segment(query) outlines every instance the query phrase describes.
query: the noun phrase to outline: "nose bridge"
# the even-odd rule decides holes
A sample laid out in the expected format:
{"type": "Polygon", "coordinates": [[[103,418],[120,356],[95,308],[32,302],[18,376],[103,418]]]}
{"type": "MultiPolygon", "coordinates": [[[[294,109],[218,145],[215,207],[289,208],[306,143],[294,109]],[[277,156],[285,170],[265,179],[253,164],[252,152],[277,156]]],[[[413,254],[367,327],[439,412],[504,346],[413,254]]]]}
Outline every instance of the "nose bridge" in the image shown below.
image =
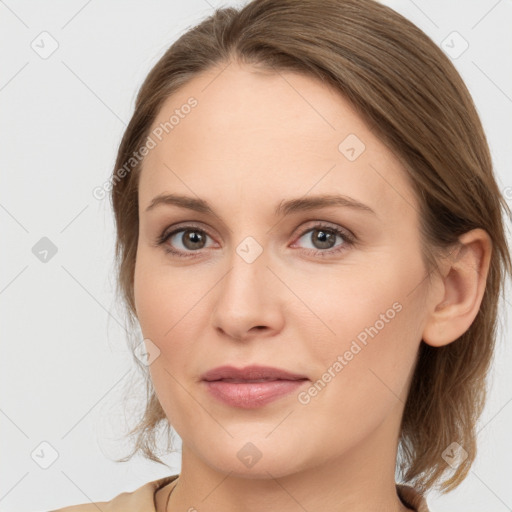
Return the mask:
{"type": "Polygon", "coordinates": [[[229,271],[225,278],[222,288],[222,299],[229,302],[230,309],[242,309],[248,306],[254,308],[264,298],[259,295],[269,290],[268,276],[265,275],[271,272],[267,268],[268,259],[266,251],[260,243],[253,237],[246,237],[237,245],[233,248],[232,253],[229,258],[229,271]]]}
{"type": "Polygon", "coordinates": [[[227,273],[219,284],[214,311],[214,325],[233,337],[242,338],[252,327],[277,327],[278,307],[276,303],[277,291],[272,283],[273,273],[267,268],[268,260],[268,252],[254,237],[246,237],[238,245],[234,246],[228,260],[229,269],[227,273]]]}

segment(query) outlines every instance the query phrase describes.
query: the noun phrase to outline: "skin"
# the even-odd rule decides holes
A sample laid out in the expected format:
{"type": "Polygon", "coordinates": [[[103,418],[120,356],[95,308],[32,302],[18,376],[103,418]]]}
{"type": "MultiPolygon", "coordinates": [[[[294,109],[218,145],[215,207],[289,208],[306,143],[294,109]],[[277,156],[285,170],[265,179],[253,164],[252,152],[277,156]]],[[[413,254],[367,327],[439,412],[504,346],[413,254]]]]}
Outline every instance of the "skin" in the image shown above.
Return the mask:
{"type": "MultiPolygon", "coordinates": [[[[159,348],[160,354],[149,367],[155,390],[167,417],[183,441],[181,473],[169,501],[168,510],[244,511],[393,511],[408,510],[397,497],[394,476],[400,421],[421,339],[435,347],[450,343],[467,330],[477,313],[483,295],[491,248],[489,237],[480,229],[461,236],[463,251],[441,261],[441,273],[428,276],[420,252],[418,202],[397,159],[338,93],[316,80],[293,72],[267,73],[233,62],[200,74],[167,100],[153,126],[165,121],[192,96],[199,102],[145,158],[139,185],[139,238],[134,279],[135,304],[143,335],[159,348]],[[365,328],[373,325],[396,302],[402,307],[307,405],[299,402],[296,391],[258,409],[241,409],[221,403],[207,393],[200,379],[202,372],[227,363],[240,368],[253,363],[272,366],[308,376],[303,391],[319,379],[365,328]],[[375,214],[339,205],[275,216],[274,209],[284,199],[342,193],[371,207],[375,214]],[[215,214],[205,214],[171,205],[160,205],[146,212],[154,196],[170,192],[208,201],[215,214]],[[184,227],[192,221],[206,236],[205,245],[185,246],[181,232],[159,247],[154,242],[167,227],[184,227]],[[332,246],[322,246],[313,229],[321,221],[351,232],[356,238],[354,245],[338,234],[332,246]],[[351,162],[337,147],[351,133],[366,145],[359,157],[351,162]],[[250,264],[235,251],[248,235],[256,239],[263,252],[250,264]],[[262,455],[251,468],[243,464],[236,453],[250,441],[262,455]],[[194,257],[182,258],[165,252],[164,245],[194,257]]],[[[157,511],[162,511],[174,482],[156,493],[157,511]]]]}

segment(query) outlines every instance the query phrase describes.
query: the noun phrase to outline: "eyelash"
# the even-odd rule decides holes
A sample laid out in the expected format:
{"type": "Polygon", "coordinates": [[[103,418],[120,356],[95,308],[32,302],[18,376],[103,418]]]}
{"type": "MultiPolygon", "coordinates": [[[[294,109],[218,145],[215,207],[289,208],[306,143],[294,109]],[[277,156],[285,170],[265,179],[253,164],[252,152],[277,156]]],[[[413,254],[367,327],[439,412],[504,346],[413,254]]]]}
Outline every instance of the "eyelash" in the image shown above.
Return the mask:
{"type": "MultiPolygon", "coordinates": [[[[355,244],[355,236],[346,230],[320,222],[309,227],[298,236],[297,240],[301,238],[310,231],[319,230],[324,230],[343,238],[344,243],[334,248],[324,250],[314,249],[303,249],[307,252],[313,252],[313,256],[327,257],[331,255],[343,252],[355,244]]],[[[184,254],[180,251],[176,250],[164,245],[171,237],[180,232],[185,231],[194,231],[208,236],[212,238],[205,230],[193,225],[184,225],[168,233],[164,230],[161,235],[158,236],[155,245],[158,247],[162,245],[165,252],[181,258],[194,258],[200,256],[200,250],[194,251],[184,254]],[[192,254],[195,252],[199,254],[192,254]]]]}

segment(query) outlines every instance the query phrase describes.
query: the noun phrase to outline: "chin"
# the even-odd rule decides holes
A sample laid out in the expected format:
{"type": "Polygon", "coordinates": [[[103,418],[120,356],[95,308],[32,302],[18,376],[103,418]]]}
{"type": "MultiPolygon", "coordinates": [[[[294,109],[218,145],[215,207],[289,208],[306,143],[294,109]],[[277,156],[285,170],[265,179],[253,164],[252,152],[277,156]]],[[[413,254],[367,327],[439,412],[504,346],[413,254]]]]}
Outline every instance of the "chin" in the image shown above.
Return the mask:
{"type": "Polygon", "coordinates": [[[297,446],[285,446],[276,437],[276,441],[266,438],[264,434],[259,437],[253,436],[238,436],[225,443],[217,442],[215,448],[203,452],[203,461],[209,466],[222,473],[229,474],[236,477],[252,479],[267,479],[273,477],[278,478],[289,475],[298,471],[307,464],[305,460],[297,460],[297,446]]]}

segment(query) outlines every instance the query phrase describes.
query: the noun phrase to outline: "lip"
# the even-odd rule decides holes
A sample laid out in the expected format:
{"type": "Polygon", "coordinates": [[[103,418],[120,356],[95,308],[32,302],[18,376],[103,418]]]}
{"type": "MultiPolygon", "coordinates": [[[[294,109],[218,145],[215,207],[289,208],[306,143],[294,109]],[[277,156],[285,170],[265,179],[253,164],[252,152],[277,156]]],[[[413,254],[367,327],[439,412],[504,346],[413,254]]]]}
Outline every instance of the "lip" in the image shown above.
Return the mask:
{"type": "Polygon", "coordinates": [[[240,380],[244,381],[265,379],[266,380],[295,380],[306,379],[307,376],[289,372],[283,369],[265,366],[255,365],[248,366],[240,369],[229,365],[219,366],[208,371],[201,376],[201,379],[207,381],[215,381],[223,379],[240,380]]]}
{"type": "Polygon", "coordinates": [[[200,376],[209,393],[217,399],[230,406],[242,408],[254,408],[261,407],[288,394],[302,386],[310,380],[305,376],[277,368],[254,365],[239,369],[232,366],[222,366],[213,369],[200,376]]]}

